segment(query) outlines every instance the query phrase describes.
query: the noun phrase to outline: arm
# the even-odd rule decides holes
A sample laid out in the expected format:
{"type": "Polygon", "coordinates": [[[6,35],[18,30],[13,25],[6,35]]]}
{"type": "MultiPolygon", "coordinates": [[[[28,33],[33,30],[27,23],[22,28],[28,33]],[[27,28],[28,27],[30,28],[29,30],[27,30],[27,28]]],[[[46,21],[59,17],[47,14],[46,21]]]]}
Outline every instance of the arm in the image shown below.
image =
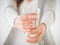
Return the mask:
{"type": "Polygon", "coordinates": [[[41,23],[45,23],[47,27],[51,26],[52,22],[53,23],[55,16],[55,14],[53,10],[49,10],[45,12],[41,20],[41,23]]]}
{"type": "Polygon", "coordinates": [[[5,14],[9,23],[13,28],[14,25],[14,21],[18,16],[17,12],[11,7],[8,7],[7,9],[6,7],[5,14]]]}

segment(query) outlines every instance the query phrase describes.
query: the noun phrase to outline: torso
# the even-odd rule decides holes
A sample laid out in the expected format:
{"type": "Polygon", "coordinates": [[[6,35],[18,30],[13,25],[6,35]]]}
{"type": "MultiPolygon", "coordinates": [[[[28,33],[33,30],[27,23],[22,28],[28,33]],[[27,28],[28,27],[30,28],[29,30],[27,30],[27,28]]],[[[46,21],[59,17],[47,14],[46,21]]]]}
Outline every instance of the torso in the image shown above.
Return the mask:
{"type": "MultiPolygon", "coordinates": [[[[36,0],[31,1],[33,2],[22,1],[24,2],[19,6],[19,15],[23,15],[29,13],[35,13],[37,8],[37,1],[39,0],[34,1],[36,0]]],[[[17,42],[21,45],[39,45],[37,44],[31,44],[26,42],[25,34],[19,30],[20,31],[16,31],[18,32],[17,35],[16,42],[17,42]]]]}
{"type": "Polygon", "coordinates": [[[34,0],[30,2],[26,1],[22,1],[24,2],[19,6],[19,10],[20,14],[25,14],[29,13],[27,14],[31,13],[35,13],[38,6],[38,0],[34,0]]]}
{"type": "MultiPolygon", "coordinates": [[[[29,13],[35,13],[37,8],[37,1],[39,0],[34,1],[36,0],[31,1],[33,2],[22,1],[24,2],[19,6],[19,15],[23,15],[29,13]]],[[[18,29],[17,34],[16,41],[14,41],[20,45],[39,45],[37,44],[31,44],[26,42],[25,34],[21,31],[19,30],[18,29]]]]}
{"type": "MultiPolygon", "coordinates": [[[[11,44],[12,45],[18,45],[16,44],[21,45],[39,45],[37,44],[31,44],[26,42],[25,34],[20,30],[12,29],[11,33],[9,35],[8,40],[10,40],[6,42],[9,43],[5,45],[11,44]]],[[[37,1],[39,0],[35,1],[35,0],[29,3],[26,1],[23,2],[19,7],[19,15],[22,15],[22,9],[24,9],[23,14],[30,13],[34,12],[35,13],[36,8],[37,10],[37,1]]]]}

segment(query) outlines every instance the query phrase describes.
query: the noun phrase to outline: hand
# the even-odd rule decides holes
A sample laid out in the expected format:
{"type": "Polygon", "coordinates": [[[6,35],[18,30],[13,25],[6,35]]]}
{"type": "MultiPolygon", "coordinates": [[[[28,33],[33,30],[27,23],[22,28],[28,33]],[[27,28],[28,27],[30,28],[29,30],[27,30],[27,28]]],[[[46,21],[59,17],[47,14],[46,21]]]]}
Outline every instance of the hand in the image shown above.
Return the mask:
{"type": "Polygon", "coordinates": [[[30,32],[31,33],[35,33],[36,30],[36,36],[28,36],[26,37],[27,41],[27,42],[32,43],[38,43],[42,38],[45,33],[46,29],[46,25],[43,23],[41,23],[38,27],[30,32]]]}
{"type": "Polygon", "coordinates": [[[15,28],[22,30],[26,32],[30,30],[28,29],[33,29],[35,25],[35,23],[37,19],[37,15],[34,13],[31,14],[21,15],[18,17],[16,19],[14,23],[15,28]]]}

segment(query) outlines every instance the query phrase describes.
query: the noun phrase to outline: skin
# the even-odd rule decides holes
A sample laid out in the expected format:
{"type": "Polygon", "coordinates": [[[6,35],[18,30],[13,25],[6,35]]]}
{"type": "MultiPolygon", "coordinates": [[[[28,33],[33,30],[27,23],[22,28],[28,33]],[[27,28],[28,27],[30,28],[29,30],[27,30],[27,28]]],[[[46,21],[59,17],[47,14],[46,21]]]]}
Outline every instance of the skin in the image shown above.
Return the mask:
{"type": "Polygon", "coordinates": [[[31,2],[33,0],[28,0],[26,1],[31,2]]]}
{"type": "Polygon", "coordinates": [[[36,43],[40,41],[45,33],[46,29],[46,25],[44,23],[40,23],[37,27],[34,25],[37,19],[37,14],[33,13],[30,14],[22,15],[21,15],[17,17],[14,23],[15,28],[22,30],[24,33],[35,34],[37,35],[35,36],[26,36],[26,41],[30,43],[36,43]]]}

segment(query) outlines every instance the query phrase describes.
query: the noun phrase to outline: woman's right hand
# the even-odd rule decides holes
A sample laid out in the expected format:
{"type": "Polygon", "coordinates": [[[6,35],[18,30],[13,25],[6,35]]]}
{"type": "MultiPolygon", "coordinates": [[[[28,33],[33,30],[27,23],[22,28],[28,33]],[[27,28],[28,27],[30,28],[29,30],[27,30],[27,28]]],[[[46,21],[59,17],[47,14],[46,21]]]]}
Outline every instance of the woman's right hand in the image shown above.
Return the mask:
{"type": "Polygon", "coordinates": [[[15,28],[16,28],[25,32],[29,31],[29,29],[31,29],[35,28],[35,23],[37,19],[37,14],[33,13],[31,14],[21,15],[16,18],[14,22],[14,24],[15,28]]]}

